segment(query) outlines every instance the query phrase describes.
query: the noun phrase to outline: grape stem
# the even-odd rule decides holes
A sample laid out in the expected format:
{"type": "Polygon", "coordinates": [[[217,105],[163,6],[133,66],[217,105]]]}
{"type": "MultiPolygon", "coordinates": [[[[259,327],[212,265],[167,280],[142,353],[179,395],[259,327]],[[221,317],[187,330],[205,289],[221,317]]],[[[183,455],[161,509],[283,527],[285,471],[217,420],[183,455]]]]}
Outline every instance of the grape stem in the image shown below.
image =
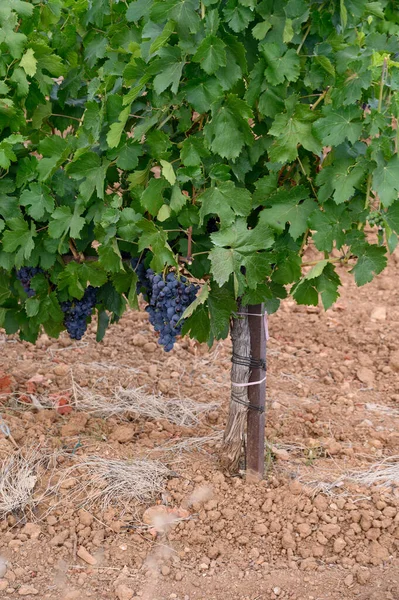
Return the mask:
{"type": "Polygon", "coordinates": [[[192,226],[190,226],[187,231],[187,262],[191,262],[192,256],[192,226]]]}

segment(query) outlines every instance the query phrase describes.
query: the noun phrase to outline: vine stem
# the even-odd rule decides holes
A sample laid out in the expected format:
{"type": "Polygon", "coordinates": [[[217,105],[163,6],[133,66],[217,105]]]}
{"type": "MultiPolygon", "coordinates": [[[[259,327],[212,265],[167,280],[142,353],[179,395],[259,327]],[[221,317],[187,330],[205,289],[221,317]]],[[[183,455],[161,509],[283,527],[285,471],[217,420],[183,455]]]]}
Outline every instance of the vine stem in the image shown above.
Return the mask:
{"type": "Polygon", "coordinates": [[[190,226],[187,231],[187,240],[188,244],[187,249],[187,261],[190,262],[191,262],[192,254],[192,230],[193,230],[192,226],[190,226]]]}
{"type": "Polygon", "coordinates": [[[380,114],[382,109],[383,95],[383,91],[385,83],[385,80],[387,68],[387,57],[385,57],[383,62],[381,75],[380,86],[379,94],[378,109],[377,109],[380,114]]]}
{"type": "MultiPolygon", "coordinates": [[[[319,260],[308,261],[304,262],[301,263],[301,267],[314,266],[318,264],[323,259],[319,259],[319,260]]],[[[333,258],[327,259],[328,264],[329,263],[336,263],[340,262],[344,263],[348,260],[344,257],[340,257],[338,258],[333,258]]]]}
{"type": "Polygon", "coordinates": [[[314,104],[312,104],[310,109],[313,111],[318,105],[319,103],[323,101],[323,100],[327,94],[330,88],[331,87],[327,86],[326,90],[322,93],[314,104]]]}
{"type": "Polygon", "coordinates": [[[298,155],[297,159],[303,174],[306,178],[310,185],[314,195],[317,200],[317,193],[312,180],[307,174],[305,169],[298,155]]]}
{"type": "Polygon", "coordinates": [[[297,53],[298,56],[304,44],[309,33],[311,28],[311,24],[309,24],[305,32],[301,42],[300,45],[299,45],[296,53],[297,53]]]}

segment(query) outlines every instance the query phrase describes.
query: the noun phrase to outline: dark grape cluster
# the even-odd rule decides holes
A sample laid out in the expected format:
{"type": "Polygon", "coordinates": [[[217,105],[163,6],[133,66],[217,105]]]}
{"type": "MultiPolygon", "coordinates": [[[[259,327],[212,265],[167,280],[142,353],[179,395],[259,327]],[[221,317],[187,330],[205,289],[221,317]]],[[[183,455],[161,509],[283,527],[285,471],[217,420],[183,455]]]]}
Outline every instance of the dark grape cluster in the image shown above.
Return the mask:
{"type": "Polygon", "coordinates": [[[23,267],[16,271],[16,277],[21,283],[28,297],[33,297],[35,294],[35,292],[30,286],[31,279],[36,275],[43,272],[42,268],[34,267],[23,267]]]}
{"type": "Polygon", "coordinates": [[[183,323],[180,319],[185,310],[194,300],[199,289],[199,286],[192,284],[183,276],[178,279],[174,273],[170,272],[164,281],[162,276],[154,273],[152,269],[146,270],[146,277],[151,287],[149,298],[149,305],[145,308],[149,315],[149,319],[154,328],[159,334],[159,338],[158,343],[163,346],[166,352],[172,350],[177,335],[181,333],[183,323]]]}
{"type": "Polygon", "coordinates": [[[90,285],[86,290],[81,300],[66,301],[61,303],[61,308],[65,315],[64,318],[64,324],[69,334],[72,339],[80,340],[83,336],[87,328],[87,318],[92,314],[97,298],[97,289],[90,285]]]}

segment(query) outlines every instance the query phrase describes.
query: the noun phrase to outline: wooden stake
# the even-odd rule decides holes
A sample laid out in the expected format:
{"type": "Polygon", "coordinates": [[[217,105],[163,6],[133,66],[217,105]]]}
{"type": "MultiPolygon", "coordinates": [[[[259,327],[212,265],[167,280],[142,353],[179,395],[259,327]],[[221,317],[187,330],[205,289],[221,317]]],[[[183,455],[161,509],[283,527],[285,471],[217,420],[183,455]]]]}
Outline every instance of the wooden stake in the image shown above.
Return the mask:
{"type": "MultiPolygon", "coordinates": [[[[247,480],[258,481],[262,479],[264,475],[265,459],[265,416],[266,382],[264,381],[258,385],[248,386],[248,397],[250,405],[255,408],[249,408],[247,419],[247,453],[246,457],[247,467],[247,480]]],[[[264,305],[262,304],[248,306],[248,321],[250,333],[251,355],[252,359],[266,361],[266,335],[264,319],[260,315],[264,314],[264,305]]],[[[265,376],[265,371],[261,368],[252,368],[249,382],[262,380],[265,376]]]]}

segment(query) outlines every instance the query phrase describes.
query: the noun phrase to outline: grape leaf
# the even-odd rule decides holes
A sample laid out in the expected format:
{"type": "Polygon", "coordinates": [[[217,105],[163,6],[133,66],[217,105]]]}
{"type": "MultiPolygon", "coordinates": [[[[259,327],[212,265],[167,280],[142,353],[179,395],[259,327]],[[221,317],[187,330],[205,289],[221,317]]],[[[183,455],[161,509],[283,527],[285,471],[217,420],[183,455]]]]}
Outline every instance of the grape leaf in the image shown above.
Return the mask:
{"type": "Polygon", "coordinates": [[[391,205],[394,201],[398,199],[399,193],[399,160],[398,155],[394,155],[386,164],[381,158],[377,167],[373,173],[373,180],[372,187],[377,193],[383,205],[387,207],[391,205]]]}
{"type": "Polygon", "coordinates": [[[198,201],[202,203],[199,214],[200,218],[200,223],[203,223],[205,216],[212,213],[219,215],[221,222],[223,226],[229,225],[233,223],[235,219],[235,215],[242,216],[247,216],[250,214],[252,205],[251,195],[249,191],[243,188],[236,187],[232,181],[218,183],[216,187],[210,188],[203,194],[198,197],[198,201]]]}
{"type": "Polygon", "coordinates": [[[361,119],[362,114],[360,108],[355,106],[342,107],[339,112],[330,108],[325,111],[325,116],[315,122],[313,128],[315,134],[321,141],[324,146],[337,146],[347,140],[353,144],[358,140],[361,134],[363,126],[361,119]]]}
{"type": "Polygon", "coordinates": [[[28,260],[30,257],[35,245],[34,239],[36,235],[36,228],[33,222],[29,225],[22,217],[15,217],[7,220],[7,225],[9,229],[5,230],[3,234],[3,248],[5,252],[11,253],[17,251],[15,262],[16,266],[18,267],[22,265],[24,259],[28,260]]]}
{"type": "Polygon", "coordinates": [[[308,106],[302,105],[296,107],[295,113],[291,114],[289,112],[277,115],[268,133],[276,138],[269,150],[269,154],[271,161],[280,163],[291,162],[298,157],[298,146],[302,145],[305,149],[317,154],[321,151],[321,145],[312,133],[312,125],[317,117],[308,106]]]}
{"type": "Polygon", "coordinates": [[[51,221],[49,222],[48,233],[51,238],[61,238],[69,232],[72,238],[80,238],[80,233],[85,223],[85,219],[80,216],[83,209],[76,204],[73,214],[69,206],[65,206],[57,207],[51,216],[51,221]]]}
{"type": "Polygon", "coordinates": [[[20,205],[27,207],[27,212],[34,220],[40,221],[46,213],[52,213],[54,209],[54,200],[50,193],[50,189],[46,186],[38,183],[32,183],[29,188],[23,191],[20,197],[20,205]]]}
{"type": "Polygon", "coordinates": [[[373,244],[374,245],[366,245],[363,251],[359,256],[356,264],[351,271],[354,275],[357,286],[361,286],[372,281],[375,275],[377,275],[385,268],[387,264],[386,249],[373,244]]]}
{"type": "Polygon", "coordinates": [[[208,35],[201,43],[198,48],[192,59],[195,62],[199,63],[202,69],[208,74],[212,74],[216,72],[220,66],[226,66],[226,58],[225,43],[217,37],[213,35],[208,35]]]}

